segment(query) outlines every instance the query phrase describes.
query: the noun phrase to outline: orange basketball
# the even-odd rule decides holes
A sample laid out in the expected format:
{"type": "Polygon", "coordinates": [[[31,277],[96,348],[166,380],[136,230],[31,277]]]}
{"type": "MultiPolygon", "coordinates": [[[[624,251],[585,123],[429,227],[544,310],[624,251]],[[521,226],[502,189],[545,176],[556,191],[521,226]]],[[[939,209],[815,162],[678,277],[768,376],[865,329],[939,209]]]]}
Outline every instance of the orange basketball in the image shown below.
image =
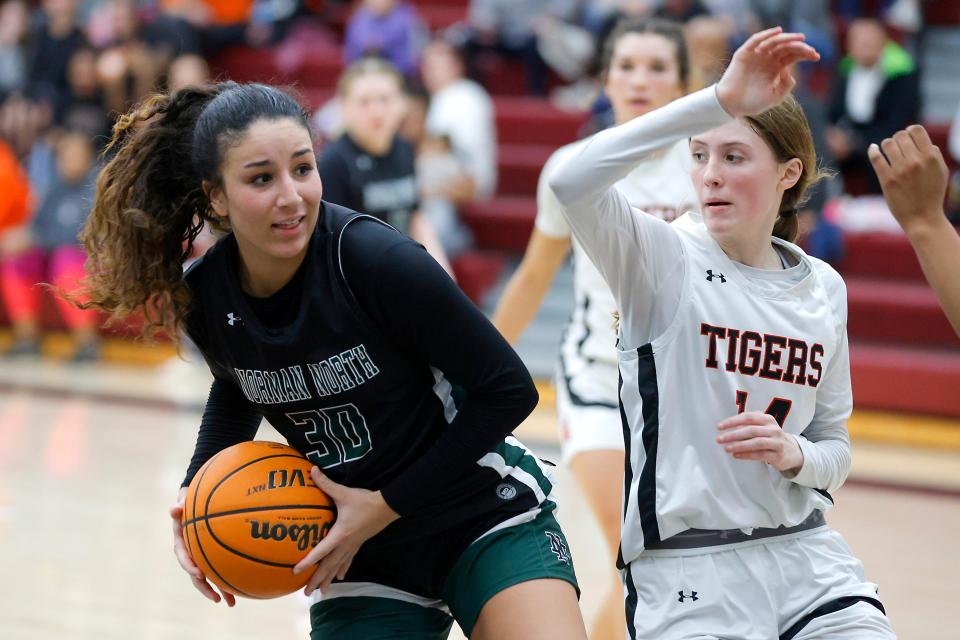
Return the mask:
{"type": "Polygon", "coordinates": [[[191,482],[185,500],[182,521],[185,539],[192,558],[208,579],[222,589],[240,596],[263,599],[281,596],[302,588],[311,576],[310,570],[294,576],[291,568],[328,533],[336,517],[334,502],[314,484],[310,476],[311,462],[292,447],[274,442],[255,441],[237,444],[218,453],[203,465],[191,482]]]}

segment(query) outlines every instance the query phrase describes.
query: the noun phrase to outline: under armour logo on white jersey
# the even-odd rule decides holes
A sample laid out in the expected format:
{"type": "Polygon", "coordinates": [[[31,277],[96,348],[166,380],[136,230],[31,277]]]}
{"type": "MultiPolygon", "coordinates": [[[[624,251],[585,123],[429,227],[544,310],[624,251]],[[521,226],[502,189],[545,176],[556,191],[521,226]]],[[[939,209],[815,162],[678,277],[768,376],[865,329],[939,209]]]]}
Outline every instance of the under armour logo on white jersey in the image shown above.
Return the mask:
{"type": "Polygon", "coordinates": [[[693,591],[688,595],[681,590],[677,593],[679,593],[678,602],[683,603],[686,599],[690,599],[695,602],[700,599],[698,597],[698,592],[693,591]]]}
{"type": "Polygon", "coordinates": [[[725,283],[727,278],[721,273],[714,274],[711,268],[710,270],[706,270],[707,275],[706,280],[710,281],[712,282],[714,278],[719,278],[721,283],[725,283]]]}
{"type": "Polygon", "coordinates": [[[551,531],[545,531],[545,534],[550,541],[550,546],[551,550],[557,557],[559,561],[566,564],[570,564],[570,555],[563,538],[558,533],[551,531]]]}
{"type": "Polygon", "coordinates": [[[227,324],[230,326],[242,326],[243,322],[241,318],[232,312],[227,314],[227,324]]]}

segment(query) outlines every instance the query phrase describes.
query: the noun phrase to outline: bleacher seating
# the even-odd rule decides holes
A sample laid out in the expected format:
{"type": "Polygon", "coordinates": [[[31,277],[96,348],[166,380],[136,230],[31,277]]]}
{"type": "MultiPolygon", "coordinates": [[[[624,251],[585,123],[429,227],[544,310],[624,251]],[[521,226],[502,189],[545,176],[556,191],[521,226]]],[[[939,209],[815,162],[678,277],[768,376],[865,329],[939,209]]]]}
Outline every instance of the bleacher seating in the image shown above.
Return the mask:
{"type": "MultiPolygon", "coordinates": [[[[925,281],[912,249],[903,236],[894,234],[855,234],[846,236],[846,255],[838,267],[847,281],[853,385],[857,406],[960,417],[960,341],[953,332],[925,281]]],[[[526,246],[536,212],[535,196],[537,179],[544,162],[555,148],[575,140],[586,116],[558,110],[543,100],[525,96],[525,80],[521,64],[489,56],[483,63],[495,105],[499,144],[499,189],[494,199],[473,204],[464,213],[464,221],[471,227],[477,242],[476,250],[458,258],[454,264],[461,286],[476,301],[502,277],[507,257],[519,255],[526,246]]],[[[281,68],[274,51],[232,49],[212,61],[215,71],[230,79],[294,83],[311,107],[318,107],[332,95],[341,64],[340,50],[324,45],[295,68],[281,68]]],[[[465,16],[467,0],[424,0],[414,2],[431,27],[445,26],[465,16]]],[[[937,24],[960,25],[960,6],[953,0],[936,0],[927,4],[929,20],[937,24]]],[[[937,144],[945,144],[947,130],[945,123],[932,123],[931,131],[937,144]]],[[[341,28],[349,13],[341,11],[338,18],[341,28]]],[[[56,314],[46,313],[45,318],[57,325],[56,314]]],[[[0,308],[0,324],[5,320],[0,308]]]]}

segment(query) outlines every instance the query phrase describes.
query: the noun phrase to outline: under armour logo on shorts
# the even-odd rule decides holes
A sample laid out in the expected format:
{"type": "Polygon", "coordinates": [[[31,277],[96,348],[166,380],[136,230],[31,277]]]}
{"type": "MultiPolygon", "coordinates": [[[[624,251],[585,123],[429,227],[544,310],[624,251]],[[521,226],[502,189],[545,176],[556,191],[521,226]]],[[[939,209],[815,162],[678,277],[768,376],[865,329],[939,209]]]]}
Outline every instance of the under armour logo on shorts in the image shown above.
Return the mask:
{"type": "Polygon", "coordinates": [[[235,326],[243,324],[242,318],[238,316],[231,312],[227,314],[227,322],[229,326],[235,326]]]}
{"type": "Polygon", "coordinates": [[[559,562],[570,564],[570,555],[564,540],[558,533],[551,531],[544,531],[550,542],[551,551],[557,556],[559,562]]]}
{"type": "Polygon", "coordinates": [[[679,594],[678,602],[683,603],[686,599],[690,599],[695,602],[699,599],[698,596],[698,592],[692,591],[688,596],[682,590],[678,592],[679,594]]]}

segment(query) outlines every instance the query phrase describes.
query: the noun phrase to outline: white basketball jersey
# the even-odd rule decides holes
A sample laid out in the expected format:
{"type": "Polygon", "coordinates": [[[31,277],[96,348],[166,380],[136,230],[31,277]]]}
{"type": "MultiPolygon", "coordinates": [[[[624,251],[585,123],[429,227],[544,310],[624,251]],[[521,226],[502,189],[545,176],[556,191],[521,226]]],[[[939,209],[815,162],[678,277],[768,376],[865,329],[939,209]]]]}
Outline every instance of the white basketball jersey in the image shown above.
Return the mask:
{"type": "MultiPolygon", "coordinates": [[[[597,361],[613,365],[616,361],[614,322],[615,302],[608,286],[597,269],[584,252],[579,242],[574,238],[572,244],[574,276],[575,307],[561,346],[562,362],[569,367],[577,367],[583,362],[597,361]]],[[[697,210],[696,199],[689,172],[690,159],[689,146],[686,141],[681,141],[652,155],[616,184],[616,189],[622,193],[638,215],[648,214],[670,222],[686,211],[697,210]]],[[[543,234],[557,238],[571,238],[571,232],[559,204],[547,183],[551,172],[557,165],[587,142],[589,138],[560,148],[553,154],[544,167],[538,183],[538,210],[535,226],[543,234]]]]}
{"type": "Polygon", "coordinates": [[[815,509],[827,509],[833,504],[826,491],[802,485],[763,462],[734,459],[717,441],[719,421],[746,410],[772,413],[786,431],[797,436],[822,419],[842,429],[850,410],[849,375],[846,367],[845,306],[843,282],[829,266],[804,254],[796,245],[775,240],[798,264],[786,270],[762,271],[733,263],[701,224],[672,225],[681,240],[684,273],[676,316],[664,331],[639,348],[618,351],[621,376],[620,399],[624,420],[631,428],[627,450],[626,495],[621,551],[625,563],[635,559],[647,545],[689,529],[746,529],[798,524],[815,509]],[[831,372],[831,364],[838,352],[840,363],[831,372]],[[772,286],[763,286],[766,276],[772,286]]]}

